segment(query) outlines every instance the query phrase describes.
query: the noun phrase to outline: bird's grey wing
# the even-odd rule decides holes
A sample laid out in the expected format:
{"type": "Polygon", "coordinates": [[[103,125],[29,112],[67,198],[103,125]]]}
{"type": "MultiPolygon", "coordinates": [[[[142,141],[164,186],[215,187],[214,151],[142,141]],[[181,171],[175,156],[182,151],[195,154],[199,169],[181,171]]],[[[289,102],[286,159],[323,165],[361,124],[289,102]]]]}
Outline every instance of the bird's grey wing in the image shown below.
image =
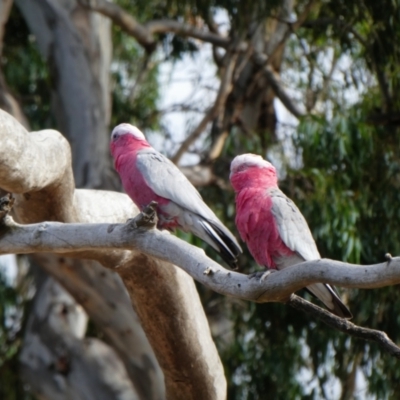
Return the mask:
{"type": "Polygon", "coordinates": [[[286,246],[297,253],[306,260],[311,260],[321,258],[307,223],[300,211],[291,199],[290,199],[279,189],[273,189],[268,192],[272,200],[272,210],[281,238],[286,246]]]}
{"type": "Polygon", "coordinates": [[[144,150],[139,153],[137,159],[137,166],[146,182],[155,193],[160,196],[171,200],[183,208],[210,220],[214,220],[217,218],[215,215],[203,201],[199,193],[180,170],[166,157],[154,150],[144,150]]]}

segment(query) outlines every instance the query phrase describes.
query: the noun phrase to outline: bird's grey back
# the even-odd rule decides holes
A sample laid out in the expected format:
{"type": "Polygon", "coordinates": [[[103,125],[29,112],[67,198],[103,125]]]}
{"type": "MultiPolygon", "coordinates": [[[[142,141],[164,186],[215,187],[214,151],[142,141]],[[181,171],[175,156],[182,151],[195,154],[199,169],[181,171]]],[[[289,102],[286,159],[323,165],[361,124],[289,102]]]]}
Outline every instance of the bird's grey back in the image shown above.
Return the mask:
{"type": "Polygon", "coordinates": [[[271,211],[275,218],[278,230],[282,240],[288,248],[297,253],[305,260],[319,259],[320,255],[316,246],[315,242],[308,225],[304,217],[298,208],[291,199],[290,199],[278,188],[268,189],[268,194],[272,200],[272,206],[271,211]]]}
{"type": "Polygon", "coordinates": [[[180,170],[169,159],[153,149],[147,149],[139,151],[137,159],[137,167],[142,174],[146,182],[155,193],[160,196],[170,200],[187,210],[209,220],[218,221],[218,219],[212,211],[204,202],[199,193],[180,170]]]}

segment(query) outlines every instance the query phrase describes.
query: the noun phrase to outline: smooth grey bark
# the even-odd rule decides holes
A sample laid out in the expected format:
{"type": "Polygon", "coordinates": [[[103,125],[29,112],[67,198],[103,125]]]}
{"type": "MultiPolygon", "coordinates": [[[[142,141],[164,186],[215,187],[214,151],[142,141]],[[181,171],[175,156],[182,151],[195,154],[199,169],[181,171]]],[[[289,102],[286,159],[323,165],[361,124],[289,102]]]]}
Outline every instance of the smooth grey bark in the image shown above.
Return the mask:
{"type": "Polygon", "coordinates": [[[23,375],[37,396],[42,399],[63,400],[67,399],[76,400],[109,399],[132,400],[140,400],[134,389],[123,364],[113,349],[96,338],[84,338],[88,321],[86,313],[64,289],[52,278],[47,277],[36,298],[30,314],[26,329],[24,344],[21,351],[20,358],[23,375]]]}
{"type": "Polygon", "coordinates": [[[53,110],[60,129],[67,137],[71,145],[74,158],[73,167],[77,187],[89,187],[93,188],[112,187],[112,183],[108,178],[111,165],[108,149],[108,128],[111,110],[110,95],[110,70],[112,46],[109,20],[97,14],[89,12],[79,6],[75,0],[65,0],[61,2],[57,0],[15,0],[36,39],[41,53],[47,62],[52,80],[52,100],[53,110]]]}
{"type": "MultiPolygon", "coordinates": [[[[137,315],[133,309],[129,295],[119,275],[109,269],[104,268],[97,262],[89,260],[76,258],[70,258],[54,254],[34,254],[33,258],[49,275],[55,277],[82,306],[89,315],[94,323],[101,329],[107,340],[124,364],[128,375],[133,383],[140,399],[164,399],[165,395],[163,376],[153,351],[144,332],[137,315]]],[[[112,197],[108,197],[111,201],[115,201],[112,197]]]]}

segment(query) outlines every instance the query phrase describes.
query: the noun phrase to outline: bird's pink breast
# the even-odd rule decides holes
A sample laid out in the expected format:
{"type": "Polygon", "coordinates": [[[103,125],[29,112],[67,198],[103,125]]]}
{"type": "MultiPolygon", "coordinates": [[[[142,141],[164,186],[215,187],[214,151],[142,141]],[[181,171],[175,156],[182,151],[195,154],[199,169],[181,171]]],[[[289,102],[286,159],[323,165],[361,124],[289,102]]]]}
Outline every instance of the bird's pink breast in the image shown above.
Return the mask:
{"type": "MultiPolygon", "coordinates": [[[[152,201],[156,201],[158,204],[158,213],[163,215],[163,207],[171,201],[158,195],[148,186],[136,163],[138,154],[140,150],[151,147],[146,142],[144,144],[138,141],[131,143],[127,143],[123,146],[110,149],[115,159],[115,167],[119,174],[125,191],[131,198],[134,202],[141,210],[152,201]]],[[[159,219],[159,227],[166,229],[172,229],[176,227],[177,223],[174,219],[170,220],[166,219],[159,219]]]]}
{"type": "Polygon", "coordinates": [[[241,237],[246,243],[252,255],[258,264],[262,265],[268,268],[277,268],[273,258],[294,254],[286,245],[285,245],[280,236],[276,222],[271,210],[272,206],[272,199],[268,194],[265,182],[258,182],[258,186],[254,186],[254,180],[251,184],[249,177],[242,173],[239,177],[230,179],[237,192],[236,199],[236,224],[241,237]],[[241,183],[239,179],[243,180],[241,183]]]}

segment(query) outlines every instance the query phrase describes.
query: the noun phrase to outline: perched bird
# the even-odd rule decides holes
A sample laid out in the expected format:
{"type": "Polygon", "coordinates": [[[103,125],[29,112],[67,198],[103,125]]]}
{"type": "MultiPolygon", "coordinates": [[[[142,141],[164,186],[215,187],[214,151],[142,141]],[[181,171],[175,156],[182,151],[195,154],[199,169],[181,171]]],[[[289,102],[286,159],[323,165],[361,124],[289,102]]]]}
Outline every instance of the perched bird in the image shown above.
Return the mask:
{"type": "MultiPolygon", "coordinates": [[[[257,263],[269,269],[282,269],[302,262],[321,258],[307,223],[305,219],[297,207],[278,187],[276,171],[273,165],[260,156],[252,154],[245,154],[235,157],[231,164],[230,179],[236,194],[236,224],[241,237],[246,243],[257,263]]],[[[323,302],[332,313],[344,318],[351,318],[352,314],[340,299],[334,287],[320,282],[307,286],[308,290],[323,302]]]]}
{"type": "Polygon", "coordinates": [[[124,122],[112,130],[110,147],[115,167],[119,174],[124,188],[126,192],[141,210],[152,201],[157,201],[158,224],[159,228],[171,230],[178,228],[194,234],[209,244],[220,253],[222,258],[233,268],[237,268],[237,258],[242,252],[241,248],[233,234],[227,229],[208,206],[204,202],[200,194],[175,165],[167,158],[150,146],[142,132],[137,128],[124,122]]]}

